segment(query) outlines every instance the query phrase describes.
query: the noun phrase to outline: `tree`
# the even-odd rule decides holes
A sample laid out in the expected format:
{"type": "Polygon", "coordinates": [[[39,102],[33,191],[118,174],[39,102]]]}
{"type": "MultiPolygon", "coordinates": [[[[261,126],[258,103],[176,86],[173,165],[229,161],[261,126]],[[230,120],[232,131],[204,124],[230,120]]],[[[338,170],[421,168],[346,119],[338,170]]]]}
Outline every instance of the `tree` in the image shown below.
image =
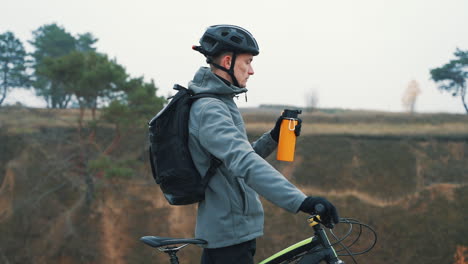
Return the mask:
{"type": "Polygon", "coordinates": [[[435,82],[439,84],[438,88],[443,91],[451,92],[453,97],[460,96],[461,100],[467,114],[468,114],[468,108],[466,100],[466,84],[468,77],[468,51],[464,51],[457,48],[454,54],[456,58],[441,67],[430,70],[431,77],[435,82]]]}
{"type": "MultiPolygon", "coordinates": [[[[163,97],[156,96],[157,88],[152,79],[149,83],[143,80],[143,76],[138,78],[134,78],[127,81],[123,88],[126,95],[125,99],[132,113],[136,117],[138,117],[138,121],[145,120],[149,119],[156,113],[163,108],[166,101],[163,97]]],[[[146,121],[145,126],[146,128],[146,121]]]]}
{"type": "Polygon", "coordinates": [[[34,65],[35,75],[34,87],[38,95],[44,97],[49,107],[54,108],[66,108],[71,99],[71,94],[67,93],[64,87],[43,75],[40,69],[47,58],[54,58],[63,56],[75,50],[76,46],[76,41],[74,37],[63,28],[55,24],[50,24],[42,26],[33,32],[33,40],[29,42],[35,47],[35,51],[32,53],[35,63],[34,65]]]}
{"type": "Polygon", "coordinates": [[[45,58],[42,63],[37,69],[37,73],[51,81],[56,87],[60,87],[66,94],[74,95],[79,104],[80,110],[79,126],[82,127],[82,121],[85,109],[90,108],[92,112],[93,121],[96,119],[96,110],[98,106],[98,101],[110,101],[121,93],[123,93],[123,89],[127,76],[125,69],[114,60],[110,60],[107,55],[98,53],[92,51],[84,52],[74,51],[66,55],[54,58],[50,57],[45,58]]]}
{"type": "Polygon", "coordinates": [[[76,49],[76,39],[62,27],[58,26],[57,24],[53,23],[54,24],[45,25],[38,28],[37,30],[33,31],[33,40],[29,42],[34,46],[36,50],[32,54],[37,63],[41,63],[44,58],[49,57],[59,57],[68,54],[76,49]]]}
{"type": "Polygon", "coordinates": [[[115,97],[119,96],[123,91],[123,86],[128,76],[123,67],[117,63],[115,59],[112,60],[107,57],[107,55],[94,52],[88,52],[84,58],[85,60],[84,67],[81,78],[79,87],[74,87],[77,88],[73,91],[80,103],[80,104],[90,108],[92,112],[93,119],[95,119],[95,113],[98,106],[98,100],[106,101],[110,101],[115,97]]]}
{"type": "Polygon", "coordinates": [[[311,111],[311,112],[318,108],[319,100],[319,95],[317,91],[318,90],[312,89],[314,90],[311,90],[305,94],[305,102],[307,111],[311,111]]]}
{"type": "Polygon", "coordinates": [[[103,109],[102,119],[114,125],[115,132],[115,136],[111,144],[106,149],[103,153],[108,154],[115,149],[120,142],[122,137],[124,137],[131,133],[136,129],[146,128],[146,125],[150,118],[163,108],[166,101],[163,97],[156,96],[157,87],[155,85],[153,80],[147,84],[141,76],[140,78],[133,78],[126,82],[124,89],[125,94],[122,98],[114,100],[109,104],[109,106],[103,109]]]}
{"type": "Polygon", "coordinates": [[[28,77],[26,71],[26,59],[25,61],[26,53],[24,47],[20,40],[16,38],[12,32],[6,32],[0,35],[0,106],[6,97],[9,90],[13,87],[19,87],[25,85],[28,81],[28,77]]]}
{"type": "Polygon", "coordinates": [[[93,45],[98,41],[91,33],[79,34],[77,38],[72,35],[56,24],[49,24],[41,27],[33,32],[33,40],[29,42],[36,48],[32,54],[34,61],[35,78],[34,83],[34,87],[38,95],[43,96],[50,108],[66,108],[72,99],[73,93],[61,82],[57,82],[45,74],[49,72],[46,68],[51,66],[51,59],[62,57],[75,51],[84,52],[95,52],[93,45]]]}
{"type": "Polygon", "coordinates": [[[405,110],[406,111],[410,113],[414,113],[416,101],[421,92],[421,90],[417,81],[413,80],[409,82],[408,86],[403,95],[402,99],[402,103],[405,110]]]}
{"type": "Polygon", "coordinates": [[[149,83],[144,82],[143,78],[134,78],[126,81],[121,87],[123,94],[117,97],[107,106],[103,108],[99,121],[113,125],[114,129],[114,134],[110,143],[94,142],[89,146],[93,146],[93,151],[81,151],[81,158],[83,166],[83,173],[87,187],[87,202],[90,203],[94,196],[94,180],[93,175],[104,175],[107,177],[125,177],[132,175],[133,171],[130,164],[134,163],[135,159],[130,159],[116,155],[112,155],[119,146],[122,140],[136,134],[144,134],[143,131],[149,119],[162,108],[165,102],[164,98],[156,96],[157,89],[153,81],[149,83]]]}
{"type": "Polygon", "coordinates": [[[86,33],[84,34],[78,34],[78,38],[76,40],[76,50],[79,51],[86,52],[90,51],[94,51],[97,50],[93,47],[91,46],[94,45],[97,41],[98,39],[94,37],[91,33],[86,33]]]}
{"type": "MultiPolygon", "coordinates": [[[[109,161],[109,157],[103,157],[102,154],[107,148],[95,138],[98,121],[95,114],[98,106],[98,101],[109,101],[114,98],[123,93],[123,87],[127,78],[127,74],[122,66],[111,60],[104,54],[97,53],[93,51],[84,52],[74,51],[66,55],[54,58],[50,57],[44,59],[42,65],[38,69],[38,73],[47,78],[58,86],[63,88],[66,93],[74,95],[80,106],[80,115],[78,121],[78,137],[79,149],[76,151],[78,156],[76,163],[76,169],[78,174],[82,176],[86,185],[86,202],[89,206],[94,196],[94,188],[93,170],[102,166],[102,161],[109,161]],[[84,113],[86,108],[91,108],[93,119],[87,126],[83,122],[84,113]],[[95,160],[97,156],[99,160],[95,160]]],[[[111,167],[112,173],[120,173],[129,171],[126,167],[119,168],[111,167]]]]}

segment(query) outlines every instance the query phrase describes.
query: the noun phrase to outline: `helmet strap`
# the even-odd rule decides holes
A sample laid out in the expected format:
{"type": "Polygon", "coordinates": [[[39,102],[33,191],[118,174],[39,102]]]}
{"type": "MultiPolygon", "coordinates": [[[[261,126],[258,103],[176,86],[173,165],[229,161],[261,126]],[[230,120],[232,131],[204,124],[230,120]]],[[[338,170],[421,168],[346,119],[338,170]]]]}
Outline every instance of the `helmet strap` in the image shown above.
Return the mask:
{"type": "Polygon", "coordinates": [[[233,52],[231,65],[229,70],[228,73],[231,77],[233,81],[233,84],[238,87],[239,87],[239,84],[234,74],[234,68],[237,56],[237,53],[235,52],[233,52]]]}
{"type": "Polygon", "coordinates": [[[224,71],[228,73],[232,80],[233,84],[234,85],[238,87],[239,87],[239,84],[234,74],[234,68],[237,56],[237,52],[233,52],[230,69],[228,69],[220,65],[213,62],[211,58],[207,58],[207,63],[208,63],[214,66],[219,69],[224,71]]]}

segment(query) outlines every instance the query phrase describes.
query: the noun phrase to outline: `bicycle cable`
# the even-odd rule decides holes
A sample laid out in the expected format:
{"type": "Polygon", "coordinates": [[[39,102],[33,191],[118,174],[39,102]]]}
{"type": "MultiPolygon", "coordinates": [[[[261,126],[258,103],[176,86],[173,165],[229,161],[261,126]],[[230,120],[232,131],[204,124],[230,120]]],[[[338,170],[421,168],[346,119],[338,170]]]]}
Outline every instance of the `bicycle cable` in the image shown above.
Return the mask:
{"type": "Polygon", "coordinates": [[[342,247],[336,249],[337,256],[348,256],[352,259],[355,264],[358,264],[354,256],[364,254],[370,251],[374,247],[377,242],[377,233],[373,228],[366,224],[364,224],[355,219],[351,218],[341,218],[340,223],[348,224],[349,226],[348,230],[343,236],[339,237],[334,233],[332,229],[329,229],[330,234],[332,235],[335,240],[332,244],[332,246],[338,245],[342,247]],[[356,243],[362,235],[365,228],[373,234],[374,239],[371,245],[366,249],[359,252],[352,252],[351,247],[356,244],[356,243]],[[345,244],[345,240],[353,233],[353,226],[356,225],[360,228],[356,236],[352,241],[345,244]],[[337,254],[344,251],[347,253],[337,254]]]}

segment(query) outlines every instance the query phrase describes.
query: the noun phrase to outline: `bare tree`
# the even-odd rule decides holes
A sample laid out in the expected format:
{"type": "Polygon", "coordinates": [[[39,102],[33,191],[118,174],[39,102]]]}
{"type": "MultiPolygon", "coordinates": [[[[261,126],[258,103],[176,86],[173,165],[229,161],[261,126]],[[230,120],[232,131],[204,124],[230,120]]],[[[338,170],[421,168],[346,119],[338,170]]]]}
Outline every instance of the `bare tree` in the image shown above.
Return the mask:
{"type": "Polygon", "coordinates": [[[318,108],[319,100],[319,95],[317,91],[318,90],[312,89],[305,93],[305,100],[306,110],[311,112],[318,108]]]}
{"type": "Polygon", "coordinates": [[[411,80],[413,81],[410,81],[403,95],[402,99],[402,103],[405,111],[410,113],[414,113],[416,101],[421,92],[420,86],[416,80],[411,80]]]}

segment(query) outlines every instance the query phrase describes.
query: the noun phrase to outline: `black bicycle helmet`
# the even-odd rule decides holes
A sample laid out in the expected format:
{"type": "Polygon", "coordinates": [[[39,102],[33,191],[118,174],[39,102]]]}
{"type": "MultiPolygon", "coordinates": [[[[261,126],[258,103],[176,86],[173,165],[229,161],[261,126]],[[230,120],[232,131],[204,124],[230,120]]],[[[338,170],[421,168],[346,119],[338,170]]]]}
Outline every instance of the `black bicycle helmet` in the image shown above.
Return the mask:
{"type": "Polygon", "coordinates": [[[253,35],[245,29],[239,26],[222,24],[224,25],[216,25],[208,27],[199,42],[201,46],[192,46],[192,49],[202,53],[207,59],[207,63],[211,64],[216,67],[226,72],[230,75],[235,86],[240,86],[234,74],[234,67],[237,55],[243,53],[248,53],[254,56],[259,55],[259,47],[253,35]],[[232,60],[230,69],[225,68],[213,62],[213,58],[223,53],[224,52],[233,52],[232,60]]]}
{"type": "Polygon", "coordinates": [[[249,53],[255,56],[259,54],[259,48],[257,42],[250,32],[241,27],[233,25],[215,25],[207,28],[200,40],[200,45],[193,48],[206,56],[215,56],[220,54],[223,52],[249,53]]]}

